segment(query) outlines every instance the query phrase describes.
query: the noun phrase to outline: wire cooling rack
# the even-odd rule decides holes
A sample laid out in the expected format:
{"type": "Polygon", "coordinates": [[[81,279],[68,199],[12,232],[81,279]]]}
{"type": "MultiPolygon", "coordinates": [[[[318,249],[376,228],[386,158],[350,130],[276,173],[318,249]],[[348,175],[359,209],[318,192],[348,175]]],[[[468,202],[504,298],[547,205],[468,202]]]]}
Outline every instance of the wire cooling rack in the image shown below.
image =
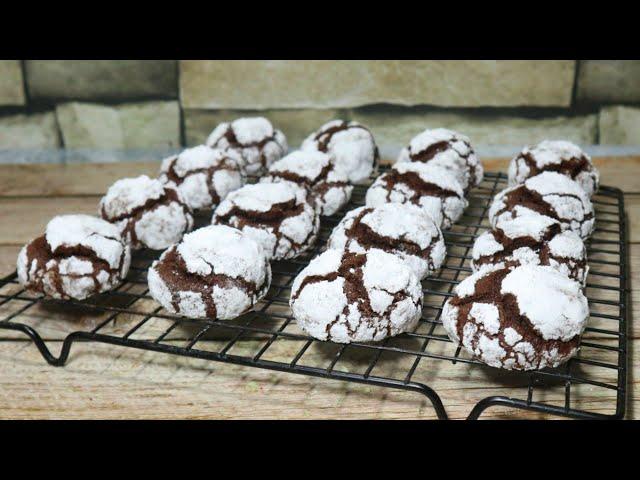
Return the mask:
{"type": "Polygon", "coordinates": [[[627,346],[627,264],[625,215],[622,192],[618,188],[602,187],[593,200],[596,208],[596,231],[588,242],[590,271],[586,293],[590,303],[591,316],[577,356],[558,368],[532,372],[510,372],[494,369],[477,362],[449,340],[439,319],[442,307],[455,285],[469,274],[470,251],[475,237],[488,228],[487,213],[492,197],[506,185],[506,175],[488,172],[483,182],[468,197],[470,205],[458,224],[444,234],[448,250],[447,260],[437,275],[423,281],[424,299],[423,317],[414,331],[378,343],[341,345],[319,341],[305,335],[297,326],[288,307],[290,288],[295,277],[324,246],[332,229],[347,210],[363,204],[366,187],[356,187],[351,204],[337,216],[323,219],[320,239],[315,249],[303,258],[273,264],[273,284],[268,294],[255,310],[233,321],[203,321],[170,315],[149,297],[145,273],[158,252],[144,251],[136,253],[126,282],[113,291],[81,302],[46,300],[26,292],[17,282],[15,273],[0,281],[0,329],[19,331],[29,336],[49,364],[64,366],[74,341],[97,342],[279,371],[416,392],[428,397],[439,419],[448,418],[438,391],[463,391],[462,397],[470,408],[469,419],[477,419],[485,409],[495,406],[510,407],[575,418],[623,418],[625,409],[627,346]],[[65,339],[57,356],[47,346],[48,338],[65,339]]]}

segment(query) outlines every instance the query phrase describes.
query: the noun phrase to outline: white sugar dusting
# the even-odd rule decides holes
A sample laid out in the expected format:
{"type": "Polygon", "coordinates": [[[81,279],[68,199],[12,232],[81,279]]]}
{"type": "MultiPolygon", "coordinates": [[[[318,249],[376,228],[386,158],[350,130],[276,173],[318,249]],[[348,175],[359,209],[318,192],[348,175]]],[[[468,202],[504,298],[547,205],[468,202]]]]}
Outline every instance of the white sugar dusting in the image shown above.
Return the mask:
{"type": "Polygon", "coordinates": [[[558,340],[567,341],[579,334],[584,330],[589,314],[589,309],[587,300],[582,291],[581,285],[550,267],[525,265],[512,270],[505,278],[502,283],[501,294],[511,293],[516,297],[521,314],[526,316],[545,340],[558,340]]]}
{"type": "MultiPolygon", "coordinates": [[[[441,232],[430,216],[417,206],[406,204],[382,204],[363,215],[360,221],[378,235],[399,241],[398,246],[390,251],[403,261],[421,279],[440,268],[446,254],[446,249],[441,232]],[[406,241],[412,242],[421,249],[431,248],[427,258],[418,255],[406,250],[401,243],[406,241]]],[[[362,245],[357,238],[351,238],[347,236],[347,230],[351,229],[358,218],[366,210],[371,210],[371,207],[360,207],[349,212],[334,229],[328,242],[329,248],[342,249],[360,253],[372,250],[375,246],[362,245]]]]}
{"type": "Polygon", "coordinates": [[[134,209],[143,205],[149,200],[159,199],[164,193],[164,186],[158,179],[152,179],[146,175],[142,175],[134,178],[127,178],[116,181],[108,190],[105,196],[102,198],[101,203],[108,217],[116,217],[129,213],[134,209]]]}
{"type": "Polygon", "coordinates": [[[54,217],[48,224],[46,230],[46,240],[54,253],[59,247],[80,245],[92,249],[97,257],[107,261],[111,268],[117,268],[123,252],[123,241],[117,227],[109,222],[96,217],[81,215],[63,215],[54,217]]]}
{"type": "MultiPolygon", "coordinates": [[[[366,260],[362,267],[362,285],[365,289],[374,316],[365,316],[359,309],[356,303],[351,303],[346,293],[345,278],[338,274],[344,252],[329,249],[313,260],[294,280],[290,304],[298,325],[311,336],[323,340],[329,340],[340,343],[380,341],[389,335],[395,335],[414,328],[421,314],[421,303],[422,293],[420,284],[414,273],[393,255],[377,250],[366,253],[366,260]],[[401,295],[406,298],[395,299],[395,295],[401,295]]],[[[357,281],[354,277],[351,281],[357,281]]],[[[366,300],[362,298],[358,302],[366,300]]]]}

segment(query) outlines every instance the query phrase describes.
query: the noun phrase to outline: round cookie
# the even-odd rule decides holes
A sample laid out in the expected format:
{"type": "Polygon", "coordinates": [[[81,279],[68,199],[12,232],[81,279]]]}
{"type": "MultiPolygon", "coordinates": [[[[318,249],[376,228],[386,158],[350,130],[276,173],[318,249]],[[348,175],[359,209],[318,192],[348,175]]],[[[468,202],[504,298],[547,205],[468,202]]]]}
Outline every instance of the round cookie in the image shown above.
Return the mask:
{"type": "Polygon", "coordinates": [[[505,189],[495,196],[489,210],[489,220],[494,228],[498,222],[527,215],[541,214],[559,221],[563,230],[570,230],[575,232],[584,239],[590,236],[594,228],[595,219],[593,206],[588,195],[577,183],[566,176],[555,172],[544,172],[528,179],[523,184],[505,189]]]}
{"type": "Polygon", "coordinates": [[[529,215],[499,222],[495,229],[483,233],[474,241],[471,266],[474,272],[488,267],[511,268],[526,264],[550,266],[585,286],[588,270],[586,255],[586,248],[580,236],[571,231],[561,231],[561,226],[559,222],[549,217],[541,215],[529,215]]]}
{"type": "Polygon", "coordinates": [[[203,144],[183,151],[178,155],[166,158],[162,163],[159,179],[165,184],[178,190],[186,204],[193,210],[214,208],[232,191],[237,189],[244,185],[245,179],[242,167],[243,161],[236,150],[229,150],[213,149],[203,144]]]}
{"type": "Polygon", "coordinates": [[[156,179],[143,175],[138,177],[118,180],[110,187],[105,196],[101,199],[99,208],[102,218],[117,226],[123,236],[131,245],[133,249],[146,248],[157,250],[164,249],[180,240],[185,232],[190,231],[193,226],[193,217],[190,209],[183,201],[177,190],[156,179]]]}
{"type": "Polygon", "coordinates": [[[291,292],[290,305],[294,316],[301,329],[314,338],[341,343],[380,341],[387,337],[413,330],[421,317],[423,296],[420,283],[413,271],[394,255],[375,249],[362,254],[330,249],[313,259],[294,281],[291,292]]]}
{"type": "Polygon", "coordinates": [[[407,147],[403,148],[400,153],[397,162],[417,162],[428,163],[449,169],[456,175],[466,193],[472,188],[480,184],[483,178],[483,168],[470,143],[469,138],[454,131],[442,128],[426,130],[413,138],[407,147]]]}
{"type": "Polygon", "coordinates": [[[508,171],[509,181],[510,186],[524,183],[527,179],[546,171],[557,172],[567,176],[575,181],[591,196],[597,191],[599,184],[599,173],[592,163],[591,158],[576,145],[567,141],[554,141],[546,140],[532,147],[526,146],[516,157],[511,160],[508,171]]]}
{"type": "Polygon", "coordinates": [[[395,164],[389,171],[378,177],[368,190],[366,194],[366,205],[374,207],[387,203],[410,203],[422,207],[442,229],[448,229],[459,219],[468,203],[464,196],[463,188],[452,172],[442,167],[421,163],[405,162],[395,164]]]}
{"type": "Polygon", "coordinates": [[[332,216],[347,204],[351,197],[353,187],[349,182],[347,175],[332,162],[330,156],[324,153],[315,151],[296,151],[279,160],[270,167],[267,175],[260,180],[265,183],[277,183],[281,182],[300,187],[311,193],[312,200],[322,216],[332,216]]]}
{"type": "Polygon", "coordinates": [[[82,300],[95,294],[111,290],[125,278],[129,269],[131,258],[131,248],[122,237],[116,226],[99,218],[87,215],[64,215],[54,217],[47,225],[45,234],[31,241],[22,248],[17,258],[17,272],[19,281],[27,290],[58,299],[73,299],[82,300]]]}
{"type": "Polygon", "coordinates": [[[271,281],[271,268],[262,248],[246,234],[236,229],[225,226],[209,226],[197,230],[185,236],[182,242],[171,247],[163,253],[159,260],[154,262],[148,272],[148,285],[151,296],[169,312],[183,316],[195,318],[206,318],[214,320],[226,320],[235,318],[251,309],[268,292],[271,281]]]}
{"type": "Polygon", "coordinates": [[[490,366],[511,370],[533,370],[557,366],[574,355],[578,348],[581,334],[584,330],[589,314],[588,302],[582,291],[581,285],[551,267],[524,265],[511,270],[507,269],[483,270],[468,277],[454,288],[455,295],[446,302],[442,312],[443,325],[450,338],[456,343],[462,345],[471,355],[490,366]]]}
{"type": "Polygon", "coordinates": [[[318,234],[320,223],[318,214],[314,207],[299,196],[299,188],[295,188],[283,183],[260,183],[245,186],[229,194],[214,212],[212,223],[228,225],[240,229],[262,246],[268,258],[275,260],[294,258],[307,250],[314,244],[318,234]]]}
{"type": "Polygon", "coordinates": [[[275,129],[265,117],[248,117],[234,120],[230,123],[221,123],[213,130],[206,141],[207,145],[214,148],[231,149],[236,150],[243,159],[243,167],[248,175],[262,175],[271,164],[285,155],[288,149],[285,135],[279,130],[275,129]]]}
{"type": "Polygon", "coordinates": [[[350,211],[334,229],[328,241],[328,248],[348,251],[356,253],[362,253],[377,249],[395,255],[411,268],[419,279],[427,277],[441,266],[446,254],[446,249],[442,233],[431,217],[420,207],[409,204],[383,204],[377,207],[361,207],[350,211]]]}
{"type": "Polygon", "coordinates": [[[303,150],[314,150],[327,153],[332,157],[337,166],[346,172],[350,182],[357,184],[365,182],[372,173],[379,160],[379,151],[372,134],[365,126],[353,121],[349,122],[342,120],[334,120],[325,124],[318,130],[307,137],[303,142],[301,148],[303,150]]]}

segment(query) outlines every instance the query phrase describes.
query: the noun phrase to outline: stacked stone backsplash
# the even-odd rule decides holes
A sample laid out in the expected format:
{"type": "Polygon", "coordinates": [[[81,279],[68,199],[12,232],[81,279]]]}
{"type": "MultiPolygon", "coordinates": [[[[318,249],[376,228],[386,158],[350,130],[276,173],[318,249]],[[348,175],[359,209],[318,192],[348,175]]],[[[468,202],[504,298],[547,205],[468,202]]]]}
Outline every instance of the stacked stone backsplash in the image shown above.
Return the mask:
{"type": "MultiPolygon", "coordinates": [[[[34,60],[0,60],[0,154],[0,162],[23,161],[61,161],[65,156],[46,153],[62,149],[70,151],[170,151],[201,143],[217,123],[246,115],[264,115],[285,132],[292,148],[296,148],[308,133],[332,118],[355,119],[371,127],[380,145],[400,146],[424,128],[442,126],[463,131],[478,146],[519,146],[546,138],[565,138],[584,145],[640,145],[640,61],[561,60],[547,61],[242,61],[108,60],[104,61],[34,60]],[[42,152],[35,156],[23,152],[42,152]]],[[[77,155],[79,161],[137,159],[138,155],[77,155]]]]}

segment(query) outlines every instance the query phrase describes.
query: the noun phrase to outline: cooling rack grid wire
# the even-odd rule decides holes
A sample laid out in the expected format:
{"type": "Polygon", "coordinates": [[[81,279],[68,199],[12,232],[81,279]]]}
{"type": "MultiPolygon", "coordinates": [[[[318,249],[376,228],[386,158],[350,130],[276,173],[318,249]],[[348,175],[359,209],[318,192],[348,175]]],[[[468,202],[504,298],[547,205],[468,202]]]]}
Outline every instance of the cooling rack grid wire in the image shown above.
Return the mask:
{"type": "MultiPolygon", "coordinates": [[[[170,315],[149,297],[145,272],[159,253],[147,251],[135,253],[128,279],[114,291],[81,302],[45,300],[27,292],[18,284],[15,273],[0,280],[0,329],[18,331],[29,336],[48,363],[58,366],[65,365],[74,341],[96,342],[279,371],[417,392],[428,397],[438,417],[444,419],[448,415],[438,392],[468,384],[469,419],[477,419],[486,408],[501,406],[575,418],[622,418],[625,412],[627,345],[627,263],[625,215],[622,192],[618,189],[604,186],[593,199],[596,210],[596,230],[588,243],[590,271],[586,293],[590,303],[591,316],[577,356],[558,368],[532,372],[506,372],[485,366],[474,360],[448,339],[439,318],[442,307],[455,285],[469,274],[470,251],[475,237],[489,227],[486,217],[492,197],[506,186],[506,175],[499,173],[487,173],[482,184],[470,192],[468,209],[458,223],[444,235],[449,250],[445,263],[437,275],[424,281],[424,309],[421,321],[415,331],[374,344],[339,345],[315,340],[305,335],[297,326],[288,307],[290,288],[294,278],[324,246],[331,231],[346,211],[363,204],[366,186],[356,187],[351,203],[336,216],[323,219],[320,239],[314,250],[302,258],[273,264],[273,285],[264,300],[254,310],[233,321],[202,321],[170,315]],[[48,347],[49,338],[63,339],[59,353],[55,356],[48,347]]],[[[199,219],[205,224],[209,216],[199,219]]]]}

